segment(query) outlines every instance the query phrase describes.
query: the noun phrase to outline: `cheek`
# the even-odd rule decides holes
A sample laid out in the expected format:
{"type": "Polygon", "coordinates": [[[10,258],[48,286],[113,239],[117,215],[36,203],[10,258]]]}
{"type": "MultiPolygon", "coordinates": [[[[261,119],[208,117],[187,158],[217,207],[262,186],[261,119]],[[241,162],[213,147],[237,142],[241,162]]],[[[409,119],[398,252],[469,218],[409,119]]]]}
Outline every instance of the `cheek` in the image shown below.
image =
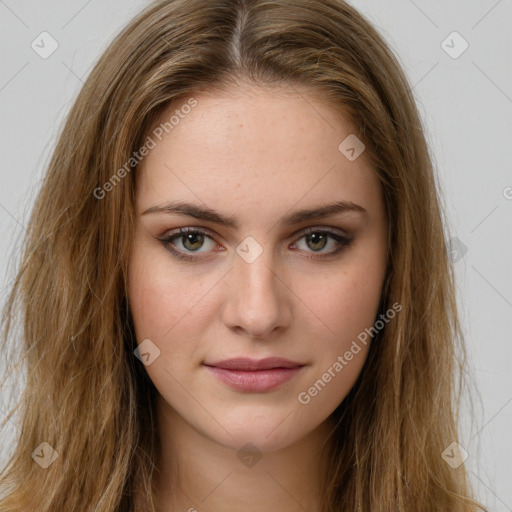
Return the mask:
{"type": "Polygon", "coordinates": [[[310,320],[309,332],[315,332],[315,345],[322,348],[315,353],[315,365],[302,388],[304,401],[299,403],[315,403],[310,407],[306,407],[304,412],[305,416],[314,409],[321,415],[326,415],[343,400],[356,381],[367,357],[371,342],[370,329],[374,326],[378,311],[385,274],[385,264],[384,253],[378,250],[370,251],[367,245],[364,251],[347,260],[345,265],[315,283],[303,281],[299,291],[314,313],[310,320]]]}
{"type": "MultiPolygon", "coordinates": [[[[374,324],[378,312],[384,269],[374,264],[371,268],[361,263],[336,274],[335,278],[331,277],[328,286],[316,288],[322,291],[315,294],[309,294],[308,302],[313,305],[314,315],[322,321],[319,323],[313,316],[311,320],[322,326],[315,337],[314,343],[318,348],[315,352],[315,363],[301,385],[297,398],[300,405],[298,421],[308,424],[311,417],[326,418],[343,401],[354,385],[361,371],[369,351],[371,340],[369,330],[374,324]]],[[[317,331],[313,326],[308,332],[317,331]]]]}
{"type": "Polygon", "coordinates": [[[341,269],[328,273],[320,279],[318,275],[313,279],[302,279],[296,287],[297,295],[302,298],[314,314],[311,321],[318,323],[318,329],[312,329],[322,336],[327,344],[339,349],[339,345],[354,338],[366,328],[373,325],[378,311],[384,277],[384,265],[373,263],[368,265],[362,259],[341,269]]]}
{"type": "Polygon", "coordinates": [[[186,300],[183,295],[184,290],[176,279],[169,279],[169,270],[165,268],[162,259],[158,252],[143,246],[139,246],[134,249],[129,269],[129,294],[130,308],[137,340],[139,344],[145,339],[149,339],[160,349],[160,356],[151,364],[145,368],[151,376],[163,362],[167,368],[169,354],[164,340],[174,337],[177,339],[180,318],[186,317],[184,309],[186,300]],[[178,295],[175,290],[181,290],[178,295]]]}
{"type": "Polygon", "coordinates": [[[132,315],[138,341],[147,338],[154,340],[159,339],[160,324],[168,323],[168,329],[172,326],[174,310],[171,303],[172,297],[166,288],[165,281],[157,260],[153,259],[146,255],[146,248],[137,246],[133,251],[129,269],[129,297],[132,315]]]}
{"type": "Polygon", "coordinates": [[[138,338],[150,338],[156,341],[163,341],[167,333],[173,329],[187,313],[198,299],[200,286],[196,283],[192,286],[187,286],[187,281],[183,274],[177,271],[172,271],[169,265],[169,256],[158,248],[139,245],[134,248],[129,268],[129,296],[132,315],[136,332],[138,338]]]}
{"type": "Polygon", "coordinates": [[[163,364],[169,369],[178,368],[184,361],[188,364],[194,357],[198,344],[190,340],[200,340],[205,326],[210,320],[211,308],[211,299],[207,292],[215,285],[216,280],[199,279],[170,263],[170,257],[166,252],[154,247],[140,246],[134,248],[129,268],[129,299],[136,337],[139,343],[148,338],[161,350],[156,364],[146,367],[149,372],[163,364]]]}

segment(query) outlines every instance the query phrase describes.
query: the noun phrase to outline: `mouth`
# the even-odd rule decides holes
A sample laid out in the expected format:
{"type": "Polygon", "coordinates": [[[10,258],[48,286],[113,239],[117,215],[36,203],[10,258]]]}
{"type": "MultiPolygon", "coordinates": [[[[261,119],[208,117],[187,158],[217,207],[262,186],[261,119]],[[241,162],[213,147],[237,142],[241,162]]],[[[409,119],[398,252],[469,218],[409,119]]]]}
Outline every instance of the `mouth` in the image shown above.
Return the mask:
{"type": "Polygon", "coordinates": [[[250,392],[265,392],[275,389],[291,379],[306,365],[286,359],[274,357],[259,360],[244,358],[237,358],[209,363],[202,363],[210,373],[222,382],[230,387],[239,391],[250,392]]]}

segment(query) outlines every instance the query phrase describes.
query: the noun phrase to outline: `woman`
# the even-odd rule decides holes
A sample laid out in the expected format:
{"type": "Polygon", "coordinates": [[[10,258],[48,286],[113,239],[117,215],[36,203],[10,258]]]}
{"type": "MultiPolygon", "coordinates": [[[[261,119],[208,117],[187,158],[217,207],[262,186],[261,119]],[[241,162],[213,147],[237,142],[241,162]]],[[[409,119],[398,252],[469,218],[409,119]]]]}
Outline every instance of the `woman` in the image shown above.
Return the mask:
{"type": "Polygon", "coordinates": [[[340,1],[178,0],[155,2],[129,24],[101,57],[74,104],[54,153],[29,225],[22,263],[5,314],[5,343],[19,311],[23,316],[23,357],[27,369],[19,442],[3,474],[1,510],[173,511],[177,510],[444,511],[484,510],[472,497],[457,436],[455,369],[460,336],[453,280],[434,175],[417,109],[402,70],[379,34],[355,9],[340,1]]]}

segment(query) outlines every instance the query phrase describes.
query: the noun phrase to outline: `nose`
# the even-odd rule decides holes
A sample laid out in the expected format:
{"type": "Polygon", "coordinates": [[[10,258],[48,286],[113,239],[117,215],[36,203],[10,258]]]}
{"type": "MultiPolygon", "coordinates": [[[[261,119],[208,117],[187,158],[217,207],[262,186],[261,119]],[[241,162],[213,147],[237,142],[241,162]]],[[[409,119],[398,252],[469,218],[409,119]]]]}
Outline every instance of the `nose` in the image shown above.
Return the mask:
{"type": "Polygon", "coordinates": [[[291,291],[284,275],[280,274],[273,262],[271,254],[264,251],[256,260],[249,263],[235,254],[232,271],[226,276],[224,302],[222,309],[222,320],[225,325],[232,330],[243,332],[252,338],[264,339],[271,336],[274,330],[285,328],[290,325],[292,314],[291,291]]]}

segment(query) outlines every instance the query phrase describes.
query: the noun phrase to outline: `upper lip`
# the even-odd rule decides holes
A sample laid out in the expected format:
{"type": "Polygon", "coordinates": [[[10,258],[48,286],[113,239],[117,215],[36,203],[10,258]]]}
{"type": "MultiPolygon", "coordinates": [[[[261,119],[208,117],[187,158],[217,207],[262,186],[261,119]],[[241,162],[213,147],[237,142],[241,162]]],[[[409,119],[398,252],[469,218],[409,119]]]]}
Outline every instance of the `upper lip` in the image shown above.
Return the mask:
{"type": "Polygon", "coordinates": [[[258,360],[247,358],[236,358],[225,360],[209,363],[204,363],[206,366],[210,366],[227,369],[240,370],[261,370],[279,368],[291,368],[304,366],[303,364],[287,359],[276,357],[270,357],[258,360]]]}

